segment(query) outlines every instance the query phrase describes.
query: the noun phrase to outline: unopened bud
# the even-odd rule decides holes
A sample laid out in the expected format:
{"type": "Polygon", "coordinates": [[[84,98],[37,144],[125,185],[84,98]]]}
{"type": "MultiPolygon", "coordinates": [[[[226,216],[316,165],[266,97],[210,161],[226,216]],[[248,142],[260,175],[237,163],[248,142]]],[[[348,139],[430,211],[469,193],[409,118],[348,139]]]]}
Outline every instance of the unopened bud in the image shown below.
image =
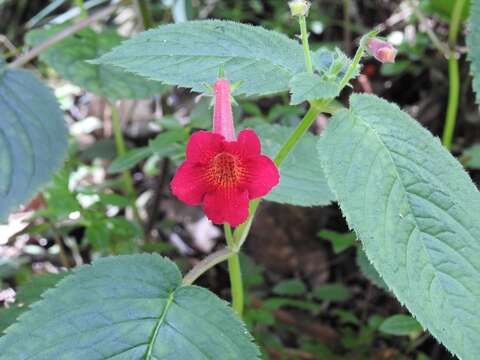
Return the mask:
{"type": "Polygon", "coordinates": [[[300,17],[298,16],[307,16],[310,8],[311,4],[309,1],[303,0],[293,0],[288,3],[291,13],[292,16],[300,17]]]}
{"type": "Polygon", "coordinates": [[[395,62],[395,58],[397,53],[397,49],[391,44],[385,41],[381,40],[377,38],[373,38],[368,40],[368,48],[370,52],[374,58],[383,63],[391,63],[395,62]]]}

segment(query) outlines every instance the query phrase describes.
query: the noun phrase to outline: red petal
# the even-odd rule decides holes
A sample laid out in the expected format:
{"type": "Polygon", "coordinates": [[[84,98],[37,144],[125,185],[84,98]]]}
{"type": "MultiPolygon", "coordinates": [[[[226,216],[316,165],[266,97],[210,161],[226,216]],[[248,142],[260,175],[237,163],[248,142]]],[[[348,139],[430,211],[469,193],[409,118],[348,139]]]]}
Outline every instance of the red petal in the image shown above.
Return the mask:
{"type": "Polygon", "coordinates": [[[249,157],[256,156],[260,155],[261,151],[261,145],[258,136],[254,130],[249,129],[245,129],[239,133],[237,141],[224,143],[224,147],[226,151],[231,153],[238,154],[243,157],[249,157]]]}
{"type": "Polygon", "coordinates": [[[188,160],[181,164],[171,182],[171,188],[172,192],[175,196],[189,205],[199,205],[203,200],[204,196],[208,189],[208,186],[204,180],[205,169],[200,165],[196,164],[188,160]]]}
{"type": "Polygon", "coordinates": [[[249,200],[247,191],[233,188],[234,189],[217,189],[216,191],[206,194],[204,198],[203,209],[209,219],[216,224],[228,223],[232,226],[237,226],[245,222],[248,217],[249,200]]]}
{"type": "Polygon", "coordinates": [[[248,190],[250,199],[254,199],[266,195],[272,188],[278,184],[280,178],[278,169],[272,160],[266,156],[261,155],[257,157],[249,159],[250,160],[246,163],[247,169],[247,174],[244,181],[244,187],[248,190]]]}
{"type": "Polygon", "coordinates": [[[224,140],[223,136],[207,131],[196,131],[190,138],[186,148],[186,158],[190,161],[204,164],[208,162],[213,156],[217,154],[223,150],[223,144],[224,140]]]}

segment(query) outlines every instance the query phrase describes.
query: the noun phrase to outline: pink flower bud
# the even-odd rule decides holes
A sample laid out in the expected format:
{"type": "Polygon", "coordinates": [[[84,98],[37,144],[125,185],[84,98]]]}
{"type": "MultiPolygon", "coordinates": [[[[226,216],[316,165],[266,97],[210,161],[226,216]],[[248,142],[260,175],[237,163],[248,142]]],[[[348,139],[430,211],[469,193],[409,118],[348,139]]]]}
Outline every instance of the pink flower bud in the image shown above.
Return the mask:
{"type": "Polygon", "coordinates": [[[395,58],[398,51],[389,43],[385,41],[381,40],[377,38],[373,38],[368,40],[368,48],[370,52],[374,58],[383,63],[391,63],[395,62],[395,58]]]}
{"type": "Polygon", "coordinates": [[[213,132],[221,135],[228,141],[235,141],[235,133],[232,110],[231,99],[230,85],[228,81],[224,79],[218,79],[214,85],[214,95],[215,99],[213,121],[213,132]]]}

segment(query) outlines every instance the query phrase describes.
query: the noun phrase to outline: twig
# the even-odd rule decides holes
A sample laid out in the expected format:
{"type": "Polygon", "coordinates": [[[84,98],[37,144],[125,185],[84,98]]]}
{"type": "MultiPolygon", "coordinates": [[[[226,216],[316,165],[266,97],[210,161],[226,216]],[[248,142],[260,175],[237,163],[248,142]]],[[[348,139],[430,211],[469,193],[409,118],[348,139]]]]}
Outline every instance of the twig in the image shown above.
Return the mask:
{"type": "Polygon", "coordinates": [[[89,17],[82,20],[70,26],[51,37],[18,57],[12,62],[9,65],[10,68],[20,67],[26,64],[36,57],[42,52],[66,38],[79,31],[85,28],[99,20],[106,17],[115,12],[121,3],[113,4],[93,14],[89,17]]]}

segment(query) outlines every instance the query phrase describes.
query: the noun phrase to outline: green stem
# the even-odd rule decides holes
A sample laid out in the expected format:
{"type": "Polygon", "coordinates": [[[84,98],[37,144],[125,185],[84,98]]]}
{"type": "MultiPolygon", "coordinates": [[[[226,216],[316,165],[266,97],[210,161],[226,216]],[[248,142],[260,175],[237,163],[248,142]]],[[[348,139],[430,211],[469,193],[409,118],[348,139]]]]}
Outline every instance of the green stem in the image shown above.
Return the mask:
{"type": "Polygon", "coordinates": [[[276,155],[274,159],[275,164],[279,167],[280,165],[290,152],[300,139],[308,130],[314,121],[321,110],[319,106],[313,106],[313,103],[302,120],[295,129],[294,131],[287,140],[282,146],[276,155]]]}
{"type": "Polygon", "coordinates": [[[450,149],[452,144],[454,131],[456,125],[457,111],[458,113],[459,95],[460,88],[459,79],[459,68],[458,61],[455,54],[454,54],[449,57],[448,61],[449,75],[449,92],[447,110],[444,128],[442,138],[442,144],[448,149],[450,149]]]}
{"type": "Polygon", "coordinates": [[[218,264],[224,261],[230,257],[235,254],[230,248],[227,247],[212,253],[197,264],[187,273],[183,279],[183,285],[187,286],[193,284],[200,276],[213,267],[218,264]]]}
{"type": "Polygon", "coordinates": [[[449,81],[449,92],[447,109],[444,129],[442,137],[442,143],[447,149],[451,149],[454,132],[456,125],[456,121],[458,113],[460,86],[460,81],[458,56],[455,50],[456,45],[461,23],[461,17],[465,0],[456,1],[452,12],[452,16],[450,24],[448,41],[450,49],[448,59],[449,81]]]}
{"type": "Polygon", "coordinates": [[[304,16],[300,16],[299,18],[299,22],[301,34],[301,40],[303,47],[305,59],[305,62],[306,68],[309,73],[313,73],[313,68],[312,64],[311,55],[308,39],[309,35],[307,31],[306,22],[306,17],[304,16]]]}
{"type": "MultiPolygon", "coordinates": [[[[118,156],[123,156],[126,152],[126,148],[120,121],[120,115],[117,108],[114,104],[110,103],[112,124],[114,135],[115,144],[118,156]]],[[[122,174],[124,185],[124,189],[126,194],[131,200],[131,205],[134,217],[139,226],[143,228],[141,218],[137,207],[135,202],[136,198],[136,192],[134,186],[133,178],[128,170],[125,170],[122,174]]]]}
{"type": "Polygon", "coordinates": [[[348,84],[354,74],[356,69],[360,62],[364,54],[364,51],[366,44],[365,44],[368,39],[369,38],[365,38],[362,42],[358,48],[356,52],[353,60],[347,71],[341,81],[339,86],[341,90],[342,89],[348,84]]]}
{"type": "Polygon", "coordinates": [[[457,0],[452,11],[452,15],[450,23],[449,34],[448,39],[451,50],[453,52],[456,45],[461,23],[461,18],[465,1],[466,0],[457,0]]]}
{"type": "Polygon", "coordinates": [[[228,257],[228,263],[229,273],[231,288],[232,302],[232,306],[239,316],[242,317],[244,305],[244,298],[242,276],[241,269],[238,252],[235,251],[236,246],[235,241],[233,237],[231,228],[229,224],[224,224],[225,234],[227,244],[229,249],[235,252],[232,256],[228,257]]]}
{"type": "Polygon", "coordinates": [[[144,29],[146,30],[152,28],[154,25],[150,10],[148,3],[148,0],[135,0],[136,5],[138,10],[140,14],[144,29]]]}

